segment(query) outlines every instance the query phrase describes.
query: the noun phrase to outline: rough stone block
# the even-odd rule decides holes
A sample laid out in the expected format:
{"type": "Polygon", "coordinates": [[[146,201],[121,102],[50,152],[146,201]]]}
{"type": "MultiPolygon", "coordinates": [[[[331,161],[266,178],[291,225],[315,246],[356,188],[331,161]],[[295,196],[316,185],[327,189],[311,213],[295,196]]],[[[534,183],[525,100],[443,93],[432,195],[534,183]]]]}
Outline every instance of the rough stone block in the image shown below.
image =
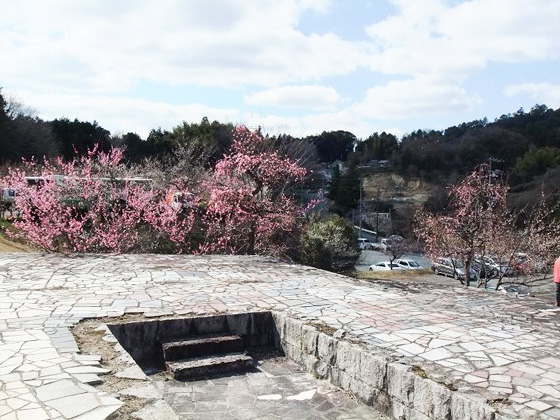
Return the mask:
{"type": "Polygon", "coordinates": [[[337,350],[337,341],[330,336],[323,333],[319,333],[318,342],[318,358],[323,362],[333,365],[335,364],[335,358],[337,350]]]}
{"type": "Polygon", "coordinates": [[[308,325],[303,325],[301,330],[302,336],[303,351],[308,354],[315,356],[317,355],[317,345],[319,332],[316,329],[308,325]]]}
{"type": "Polygon", "coordinates": [[[315,356],[307,354],[308,353],[303,353],[302,356],[302,364],[306,369],[309,372],[313,372],[314,374],[317,364],[318,364],[318,360],[315,356]]]}
{"type": "Polygon", "coordinates": [[[473,396],[462,395],[457,393],[452,393],[451,404],[451,419],[456,420],[494,420],[494,410],[480,398],[473,396]]]}
{"type": "MultiPolygon", "coordinates": [[[[408,409],[408,413],[406,419],[409,420],[432,420],[435,418],[433,417],[429,417],[424,414],[413,409],[408,409]]],[[[436,419],[440,420],[444,420],[445,418],[440,419],[436,417],[436,419]]]]}
{"type": "Polygon", "coordinates": [[[387,414],[392,418],[396,420],[407,420],[409,411],[408,407],[401,402],[397,400],[392,400],[391,402],[390,409],[387,414]]]}
{"type": "Polygon", "coordinates": [[[351,371],[351,358],[350,354],[351,348],[351,344],[347,342],[343,341],[338,341],[337,346],[335,362],[336,366],[340,369],[346,371],[351,371]]]}
{"type": "Polygon", "coordinates": [[[286,317],[278,312],[272,312],[272,316],[273,326],[272,326],[274,338],[274,343],[275,347],[281,347],[281,343],[285,336],[285,329],[286,317]]]}
{"type": "Polygon", "coordinates": [[[390,363],[387,367],[387,391],[393,404],[396,400],[404,404],[408,407],[412,406],[412,403],[414,395],[414,390],[415,376],[412,372],[410,366],[394,363],[390,363]]]}
{"type": "Polygon", "coordinates": [[[330,365],[318,359],[317,358],[317,362],[314,366],[312,371],[318,378],[322,379],[326,379],[329,375],[330,365]]]}
{"type": "Polygon", "coordinates": [[[286,342],[293,344],[298,344],[301,349],[302,336],[302,332],[303,322],[298,320],[290,319],[292,318],[287,318],[285,328],[285,334],[283,338],[286,342]]]}
{"type": "Polygon", "coordinates": [[[286,356],[291,359],[298,363],[301,363],[301,347],[299,346],[297,347],[290,343],[283,341],[282,346],[283,350],[286,356]]]}
{"type": "Polygon", "coordinates": [[[341,371],[337,368],[333,366],[331,366],[329,370],[329,380],[333,385],[341,387],[340,386],[340,377],[341,371]]]}
{"type": "Polygon", "coordinates": [[[391,403],[388,396],[385,392],[381,392],[374,394],[374,396],[373,402],[371,405],[375,407],[379,412],[384,414],[388,416],[390,415],[392,409],[391,407],[391,403]]]}
{"type": "Polygon", "coordinates": [[[365,404],[369,405],[373,405],[375,400],[377,399],[380,392],[379,390],[361,381],[356,380],[359,384],[359,388],[355,393],[358,398],[365,404]]]}
{"type": "Polygon", "coordinates": [[[298,363],[303,364],[304,362],[304,358],[305,354],[302,349],[302,345],[301,341],[289,345],[292,347],[292,360],[293,360],[298,363]]]}
{"type": "Polygon", "coordinates": [[[452,392],[447,388],[429,379],[416,376],[414,383],[413,407],[414,411],[421,413],[426,416],[438,419],[449,419],[451,416],[451,398],[452,392]]]}
{"type": "Polygon", "coordinates": [[[348,390],[354,394],[355,395],[357,395],[359,393],[361,386],[361,381],[360,381],[349,375],[348,375],[350,379],[349,382],[349,386],[348,390]]]}
{"type": "Polygon", "coordinates": [[[336,360],[337,367],[347,372],[350,376],[358,378],[360,377],[360,367],[361,351],[357,346],[345,341],[339,341],[337,345],[336,360]]]}
{"type": "Polygon", "coordinates": [[[339,386],[343,389],[348,391],[352,391],[351,384],[354,379],[348,374],[344,371],[343,370],[339,370],[339,386]]]}
{"type": "Polygon", "coordinates": [[[360,365],[358,378],[362,380],[365,383],[379,390],[384,389],[387,366],[388,363],[386,359],[381,356],[372,354],[366,351],[361,351],[360,360],[360,365]]]}

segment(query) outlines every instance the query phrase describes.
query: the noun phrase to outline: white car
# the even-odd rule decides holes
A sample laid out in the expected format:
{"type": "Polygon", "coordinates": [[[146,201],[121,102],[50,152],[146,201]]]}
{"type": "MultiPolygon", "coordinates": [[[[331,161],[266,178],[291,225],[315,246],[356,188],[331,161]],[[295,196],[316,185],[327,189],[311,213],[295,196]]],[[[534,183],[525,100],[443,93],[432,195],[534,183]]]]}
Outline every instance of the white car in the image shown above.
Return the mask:
{"type": "Polygon", "coordinates": [[[409,259],[398,259],[393,262],[396,263],[400,267],[404,269],[408,269],[417,270],[421,268],[421,267],[416,261],[409,259]]]}
{"type": "Polygon", "coordinates": [[[383,261],[372,265],[369,267],[369,271],[385,271],[396,270],[400,270],[403,268],[398,265],[395,262],[391,263],[388,261],[383,261]]]}
{"type": "Polygon", "coordinates": [[[369,250],[373,249],[373,245],[368,239],[364,238],[358,238],[358,245],[361,251],[362,250],[369,250]]]}

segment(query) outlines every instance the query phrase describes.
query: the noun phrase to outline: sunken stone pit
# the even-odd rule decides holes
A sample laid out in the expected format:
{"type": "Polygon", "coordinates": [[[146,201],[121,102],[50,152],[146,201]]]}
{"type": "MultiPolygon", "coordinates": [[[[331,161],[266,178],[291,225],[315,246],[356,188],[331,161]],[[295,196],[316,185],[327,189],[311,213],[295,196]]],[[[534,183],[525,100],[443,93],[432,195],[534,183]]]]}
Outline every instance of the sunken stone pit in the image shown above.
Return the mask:
{"type": "Polygon", "coordinates": [[[393,361],[385,356],[371,352],[358,342],[345,340],[341,333],[332,331],[319,325],[310,325],[277,312],[252,312],[176,319],[161,319],[123,323],[107,324],[108,329],[147,375],[165,371],[177,380],[189,380],[209,377],[233,375],[254,368],[256,362],[249,354],[274,351],[285,356],[299,364],[316,378],[327,380],[336,386],[355,395],[360,401],[393,418],[438,419],[497,419],[496,414],[491,406],[477,397],[457,393],[448,385],[431,380],[413,367],[393,361]]]}

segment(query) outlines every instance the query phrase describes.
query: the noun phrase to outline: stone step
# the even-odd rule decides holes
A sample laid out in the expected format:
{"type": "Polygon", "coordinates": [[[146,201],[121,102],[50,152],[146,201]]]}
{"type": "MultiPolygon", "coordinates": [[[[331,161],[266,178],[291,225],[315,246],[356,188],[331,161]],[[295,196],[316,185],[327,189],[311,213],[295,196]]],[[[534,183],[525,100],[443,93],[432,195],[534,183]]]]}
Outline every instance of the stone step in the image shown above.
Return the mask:
{"type": "Polygon", "coordinates": [[[194,359],[171,361],[166,361],[166,368],[173,373],[174,378],[178,380],[186,380],[210,376],[225,374],[242,372],[254,367],[254,360],[249,356],[243,353],[234,353],[224,355],[208,357],[202,357],[194,359]]]}
{"type": "Polygon", "coordinates": [[[191,338],[183,339],[176,341],[171,341],[162,343],[164,358],[166,361],[170,361],[216,355],[231,353],[239,353],[244,351],[243,341],[239,335],[215,335],[213,336],[196,336],[191,338]]]}

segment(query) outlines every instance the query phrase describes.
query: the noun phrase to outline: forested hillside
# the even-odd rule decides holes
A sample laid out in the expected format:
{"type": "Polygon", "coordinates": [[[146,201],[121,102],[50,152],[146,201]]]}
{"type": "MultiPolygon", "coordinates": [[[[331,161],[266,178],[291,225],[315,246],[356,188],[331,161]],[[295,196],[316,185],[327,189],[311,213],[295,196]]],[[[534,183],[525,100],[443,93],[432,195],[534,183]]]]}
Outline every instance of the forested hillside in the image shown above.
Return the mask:
{"type": "MultiPolygon", "coordinates": [[[[484,119],[467,122],[441,130],[417,130],[400,138],[388,133],[374,133],[364,139],[359,139],[349,131],[332,131],[302,138],[281,135],[270,138],[272,142],[294,158],[305,158],[306,166],[327,165],[339,160],[353,168],[367,166],[373,161],[388,160],[392,171],[406,178],[416,178],[443,186],[456,182],[482,162],[491,163],[493,169],[506,176],[512,189],[512,204],[521,205],[536,199],[542,188],[555,190],[560,183],[560,109],[554,110],[544,105],[537,105],[527,112],[521,109],[512,114],[504,115],[492,122],[484,119]]],[[[83,153],[97,143],[101,150],[107,150],[112,146],[126,146],[125,158],[131,163],[138,162],[148,157],[163,158],[179,146],[189,146],[204,154],[207,166],[212,166],[230,146],[232,125],[204,119],[199,123],[180,122],[170,131],[155,127],[145,140],[133,132],[113,135],[95,121],[89,122],[61,118],[50,121],[43,121],[22,105],[5,99],[0,89],[0,163],[4,165],[17,162],[22,159],[60,156],[70,158],[76,152],[83,153]]],[[[350,202],[356,201],[351,197],[346,199],[350,202]]]]}

